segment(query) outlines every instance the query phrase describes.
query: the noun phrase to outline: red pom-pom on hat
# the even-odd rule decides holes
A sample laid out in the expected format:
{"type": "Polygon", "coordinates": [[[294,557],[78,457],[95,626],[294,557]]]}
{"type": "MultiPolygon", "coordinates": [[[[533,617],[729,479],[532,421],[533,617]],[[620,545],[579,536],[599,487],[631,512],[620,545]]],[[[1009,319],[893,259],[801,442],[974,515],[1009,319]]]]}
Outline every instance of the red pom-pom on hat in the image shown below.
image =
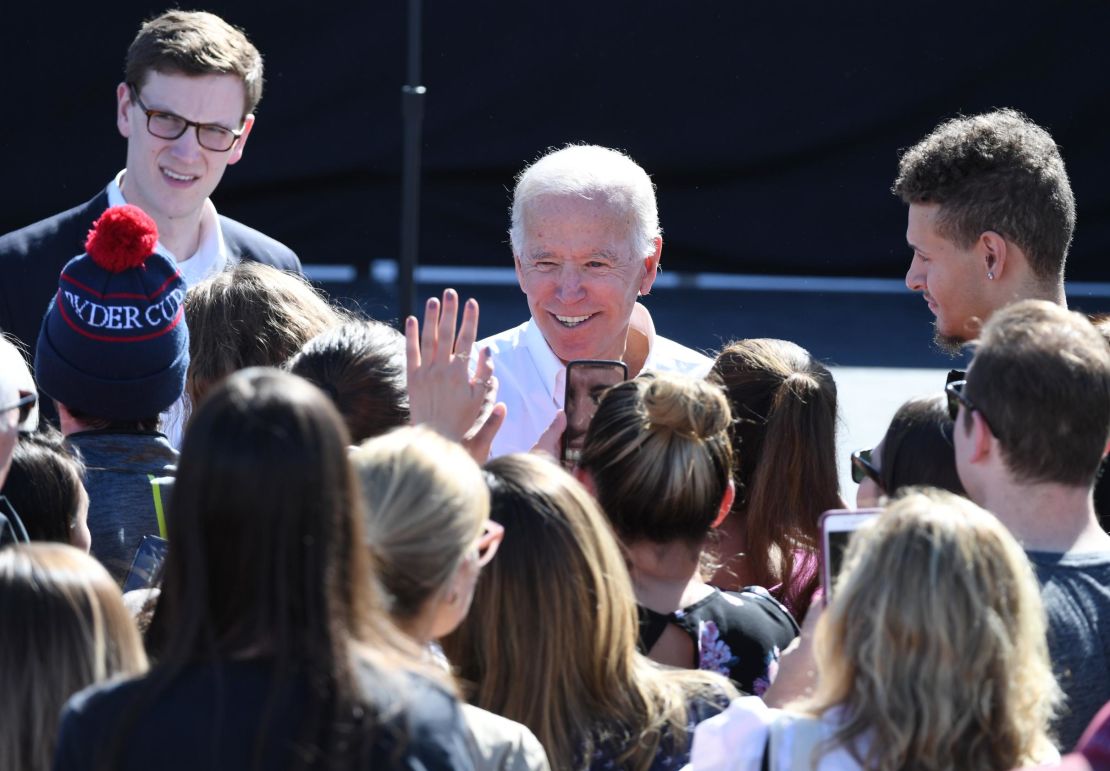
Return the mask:
{"type": "Polygon", "coordinates": [[[86,251],[97,265],[113,273],[117,273],[141,266],[154,251],[158,239],[157,226],[153,219],[137,206],[127,204],[109,208],[99,217],[90,231],[85,244],[86,251]]]}

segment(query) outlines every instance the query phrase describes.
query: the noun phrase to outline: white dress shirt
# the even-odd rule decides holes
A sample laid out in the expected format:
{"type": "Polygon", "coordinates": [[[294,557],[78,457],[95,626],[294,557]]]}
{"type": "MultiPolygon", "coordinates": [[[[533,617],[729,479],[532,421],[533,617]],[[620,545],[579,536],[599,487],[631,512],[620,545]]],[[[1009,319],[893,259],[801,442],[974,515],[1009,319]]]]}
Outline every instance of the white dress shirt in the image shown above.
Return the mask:
{"type": "MultiPolygon", "coordinates": [[[[154,250],[174,261],[186,284],[190,288],[227,268],[231,260],[223,236],[218,214],[210,198],[204,202],[200,223],[201,232],[196,253],[184,259],[180,259],[166,248],[159,239],[154,250]]],[[[187,398],[184,394],[161,415],[161,428],[175,449],[181,450],[184,426],[188,413],[187,398]]],[[[127,204],[120,187],[127,169],[119,172],[107,188],[109,207],[127,204]]]]}
{"type": "MultiPolygon", "coordinates": [[[[487,345],[491,350],[494,372],[499,384],[497,399],[507,405],[506,420],[492,443],[491,457],[517,452],[529,451],[554,419],[556,411],[563,408],[565,393],[565,364],[556,357],[535,322],[531,318],[523,324],[477,342],[474,355],[487,345]]],[[[630,333],[645,336],[648,352],[642,371],[678,372],[700,378],[707,375],[713,360],[698,352],[655,334],[650,318],[643,306],[637,306],[636,318],[639,324],[630,327],[630,333]]]]}

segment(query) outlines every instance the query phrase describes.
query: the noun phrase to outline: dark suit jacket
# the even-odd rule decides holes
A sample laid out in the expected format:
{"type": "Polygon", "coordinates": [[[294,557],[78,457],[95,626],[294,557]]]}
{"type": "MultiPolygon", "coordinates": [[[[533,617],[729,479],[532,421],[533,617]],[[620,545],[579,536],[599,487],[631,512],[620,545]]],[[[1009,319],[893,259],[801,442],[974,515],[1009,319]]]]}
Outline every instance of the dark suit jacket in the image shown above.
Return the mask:
{"type": "MultiPolygon", "coordinates": [[[[43,316],[57,289],[60,271],[69,260],[84,252],[84,242],[94,222],[109,205],[106,189],[89,202],[0,237],[0,329],[20,339],[32,358],[43,316]]],[[[280,242],[229,218],[220,215],[222,233],[231,258],[258,262],[291,272],[302,273],[301,264],[295,253],[280,242]]]]}

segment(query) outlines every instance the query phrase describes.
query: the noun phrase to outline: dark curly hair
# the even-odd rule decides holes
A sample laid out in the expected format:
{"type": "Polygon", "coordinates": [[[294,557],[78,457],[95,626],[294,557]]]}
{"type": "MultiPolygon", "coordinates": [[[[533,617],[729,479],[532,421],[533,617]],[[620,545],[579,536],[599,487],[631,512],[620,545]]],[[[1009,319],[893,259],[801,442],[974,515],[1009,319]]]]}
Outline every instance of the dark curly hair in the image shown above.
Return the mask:
{"type": "Polygon", "coordinates": [[[1022,248],[1036,277],[1045,282],[1062,280],[1064,263],[1075,226],[1075,200],[1060,152],[1049,133],[1016,110],[1007,108],[969,117],[958,117],[940,124],[933,132],[902,154],[892,192],[908,204],[937,203],[941,208],[938,223],[942,235],[966,249],[986,230],[996,231],[1022,248]]]}

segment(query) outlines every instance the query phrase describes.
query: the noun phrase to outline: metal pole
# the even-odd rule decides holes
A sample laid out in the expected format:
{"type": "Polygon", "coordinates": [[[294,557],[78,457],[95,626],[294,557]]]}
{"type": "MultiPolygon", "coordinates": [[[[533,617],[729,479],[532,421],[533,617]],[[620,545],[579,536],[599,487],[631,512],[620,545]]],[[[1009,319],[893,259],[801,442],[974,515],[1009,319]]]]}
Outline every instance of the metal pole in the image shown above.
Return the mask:
{"type": "Polygon", "coordinates": [[[402,327],[404,319],[415,312],[416,302],[414,274],[419,252],[419,208],[421,173],[421,150],[425,87],[420,85],[422,0],[408,0],[407,29],[407,82],[402,89],[403,144],[400,255],[398,279],[400,315],[402,327]]]}

